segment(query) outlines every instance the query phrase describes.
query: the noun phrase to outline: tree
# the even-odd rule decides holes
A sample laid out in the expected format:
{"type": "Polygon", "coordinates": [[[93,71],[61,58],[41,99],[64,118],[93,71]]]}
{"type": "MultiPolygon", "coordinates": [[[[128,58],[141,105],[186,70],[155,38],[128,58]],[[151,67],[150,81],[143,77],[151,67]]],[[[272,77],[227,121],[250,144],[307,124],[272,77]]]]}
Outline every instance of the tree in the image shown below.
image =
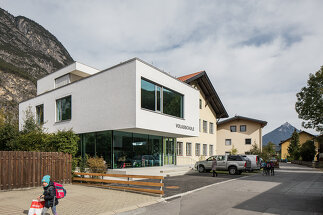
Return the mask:
{"type": "Polygon", "coordinates": [[[238,151],[237,148],[233,147],[235,146],[233,144],[232,147],[231,152],[230,150],[231,155],[237,155],[238,151]]]}
{"type": "Polygon", "coordinates": [[[32,111],[30,105],[26,111],[24,111],[25,119],[23,120],[24,122],[21,133],[22,132],[24,134],[32,132],[43,132],[42,126],[38,124],[37,123],[34,117],[34,115],[32,111]]]}
{"type": "Polygon", "coordinates": [[[271,142],[267,142],[269,143],[265,146],[264,146],[262,151],[261,154],[260,154],[262,158],[266,161],[268,161],[270,158],[275,157],[276,149],[275,151],[276,145],[273,143],[271,142]]]}
{"type": "Polygon", "coordinates": [[[323,65],[321,69],[314,74],[310,74],[307,82],[307,86],[302,88],[301,92],[297,93],[297,101],[295,105],[295,108],[298,114],[299,118],[303,119],[302,126],[305,128],[312,128],[321,133],[323,133],[323,65]]]}
{"type": "Polygon", "coordinates": [[[316,153],[315,144],[314,146],[314,142],[313,140],[309,140],[307,141],[303,144],[302,145],[300,148],[300,155],[302,158],[302,160],[307,161],[313,161],[314,157],[316,153]]]}
{"type": "Polygon", "coordinates": [[[289,147],[288,146],[288,151],[289,155],[292,160],[298,160],[300,156],[299,148],[300,150],[299,136],[298,132],[295,130],[297,129],[295,129],[292,135],[289,147]]]}
{"type": "Polygon", "coordinates": [[[255,142],[252,146],[252,148],[251,148],[249,153],[253,155],[260,155],[261,154],[261,150],[255,142]]]}

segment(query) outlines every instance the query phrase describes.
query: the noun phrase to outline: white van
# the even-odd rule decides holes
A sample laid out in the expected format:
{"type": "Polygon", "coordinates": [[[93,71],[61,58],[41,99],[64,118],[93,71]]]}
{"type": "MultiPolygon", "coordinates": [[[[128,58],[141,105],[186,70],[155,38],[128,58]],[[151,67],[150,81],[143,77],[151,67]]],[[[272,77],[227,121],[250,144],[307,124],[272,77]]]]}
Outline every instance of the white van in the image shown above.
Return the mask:
{"type": "Polygon", "coordinates": [[[242,155],[243,157],[247,157],[251,162],[251,166],[250,171],[256,170],[260,170],[260,168],[261,164],[260,159],[258,155],[242,155]]]}

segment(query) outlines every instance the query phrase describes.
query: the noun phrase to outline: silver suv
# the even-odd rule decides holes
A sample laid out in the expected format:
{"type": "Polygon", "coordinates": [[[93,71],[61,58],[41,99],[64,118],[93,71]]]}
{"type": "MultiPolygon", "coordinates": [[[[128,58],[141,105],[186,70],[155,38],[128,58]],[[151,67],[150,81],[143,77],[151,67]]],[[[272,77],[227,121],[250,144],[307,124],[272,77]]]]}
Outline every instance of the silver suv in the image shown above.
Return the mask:
{"type": "Polygon", "coordinates": [[[212,169],[212,162],[214,157],[215,157],[217,161],[217,165],[216,170],[220,170],[229,171],[229,174],[233,175],[236,174],[240,174],[247,169],[251,168],[251,161],[247,158],[240,155],[216,155],[210,157],[204,161],[200,161],[196,162],[195,167],[199,172],[204,172],[212,169]]]}

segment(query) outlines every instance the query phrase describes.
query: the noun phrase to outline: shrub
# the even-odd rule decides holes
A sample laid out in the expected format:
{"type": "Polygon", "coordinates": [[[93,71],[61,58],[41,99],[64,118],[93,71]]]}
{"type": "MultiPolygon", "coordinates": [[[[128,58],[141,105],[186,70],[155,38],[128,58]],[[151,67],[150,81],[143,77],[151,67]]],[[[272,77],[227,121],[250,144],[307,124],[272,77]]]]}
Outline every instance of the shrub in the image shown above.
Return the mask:
{"type": "Polygon", "coordinates": [[[100,157],[90,157],[92,158],[88,158],[87,163],[91,173],[106,173],[106,168],[107,170],[106,165],[104,159],[102,157],[98,158],[100,157]]]}

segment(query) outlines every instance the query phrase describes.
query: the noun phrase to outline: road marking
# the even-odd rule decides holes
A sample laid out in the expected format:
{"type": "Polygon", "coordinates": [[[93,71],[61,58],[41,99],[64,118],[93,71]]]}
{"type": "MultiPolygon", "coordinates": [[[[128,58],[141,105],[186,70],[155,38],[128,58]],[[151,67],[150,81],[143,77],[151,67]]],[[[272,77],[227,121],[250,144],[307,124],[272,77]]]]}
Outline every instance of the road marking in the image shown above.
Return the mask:
{"type": "Polygon", "coordinates": [[[162,198],[163,201],[167,201],[172,199],[176,199],[184,196],[195,192],[198,191],[205,189],[212,186],[221,184],[233,181],[244,178],[254,176],[252,175],[248,176],[245,176],[237,178],[224,181],[219,182],[212,184],[202,187],[189,191],[182,193],[171,196],[170,197],[162,198]]]}

